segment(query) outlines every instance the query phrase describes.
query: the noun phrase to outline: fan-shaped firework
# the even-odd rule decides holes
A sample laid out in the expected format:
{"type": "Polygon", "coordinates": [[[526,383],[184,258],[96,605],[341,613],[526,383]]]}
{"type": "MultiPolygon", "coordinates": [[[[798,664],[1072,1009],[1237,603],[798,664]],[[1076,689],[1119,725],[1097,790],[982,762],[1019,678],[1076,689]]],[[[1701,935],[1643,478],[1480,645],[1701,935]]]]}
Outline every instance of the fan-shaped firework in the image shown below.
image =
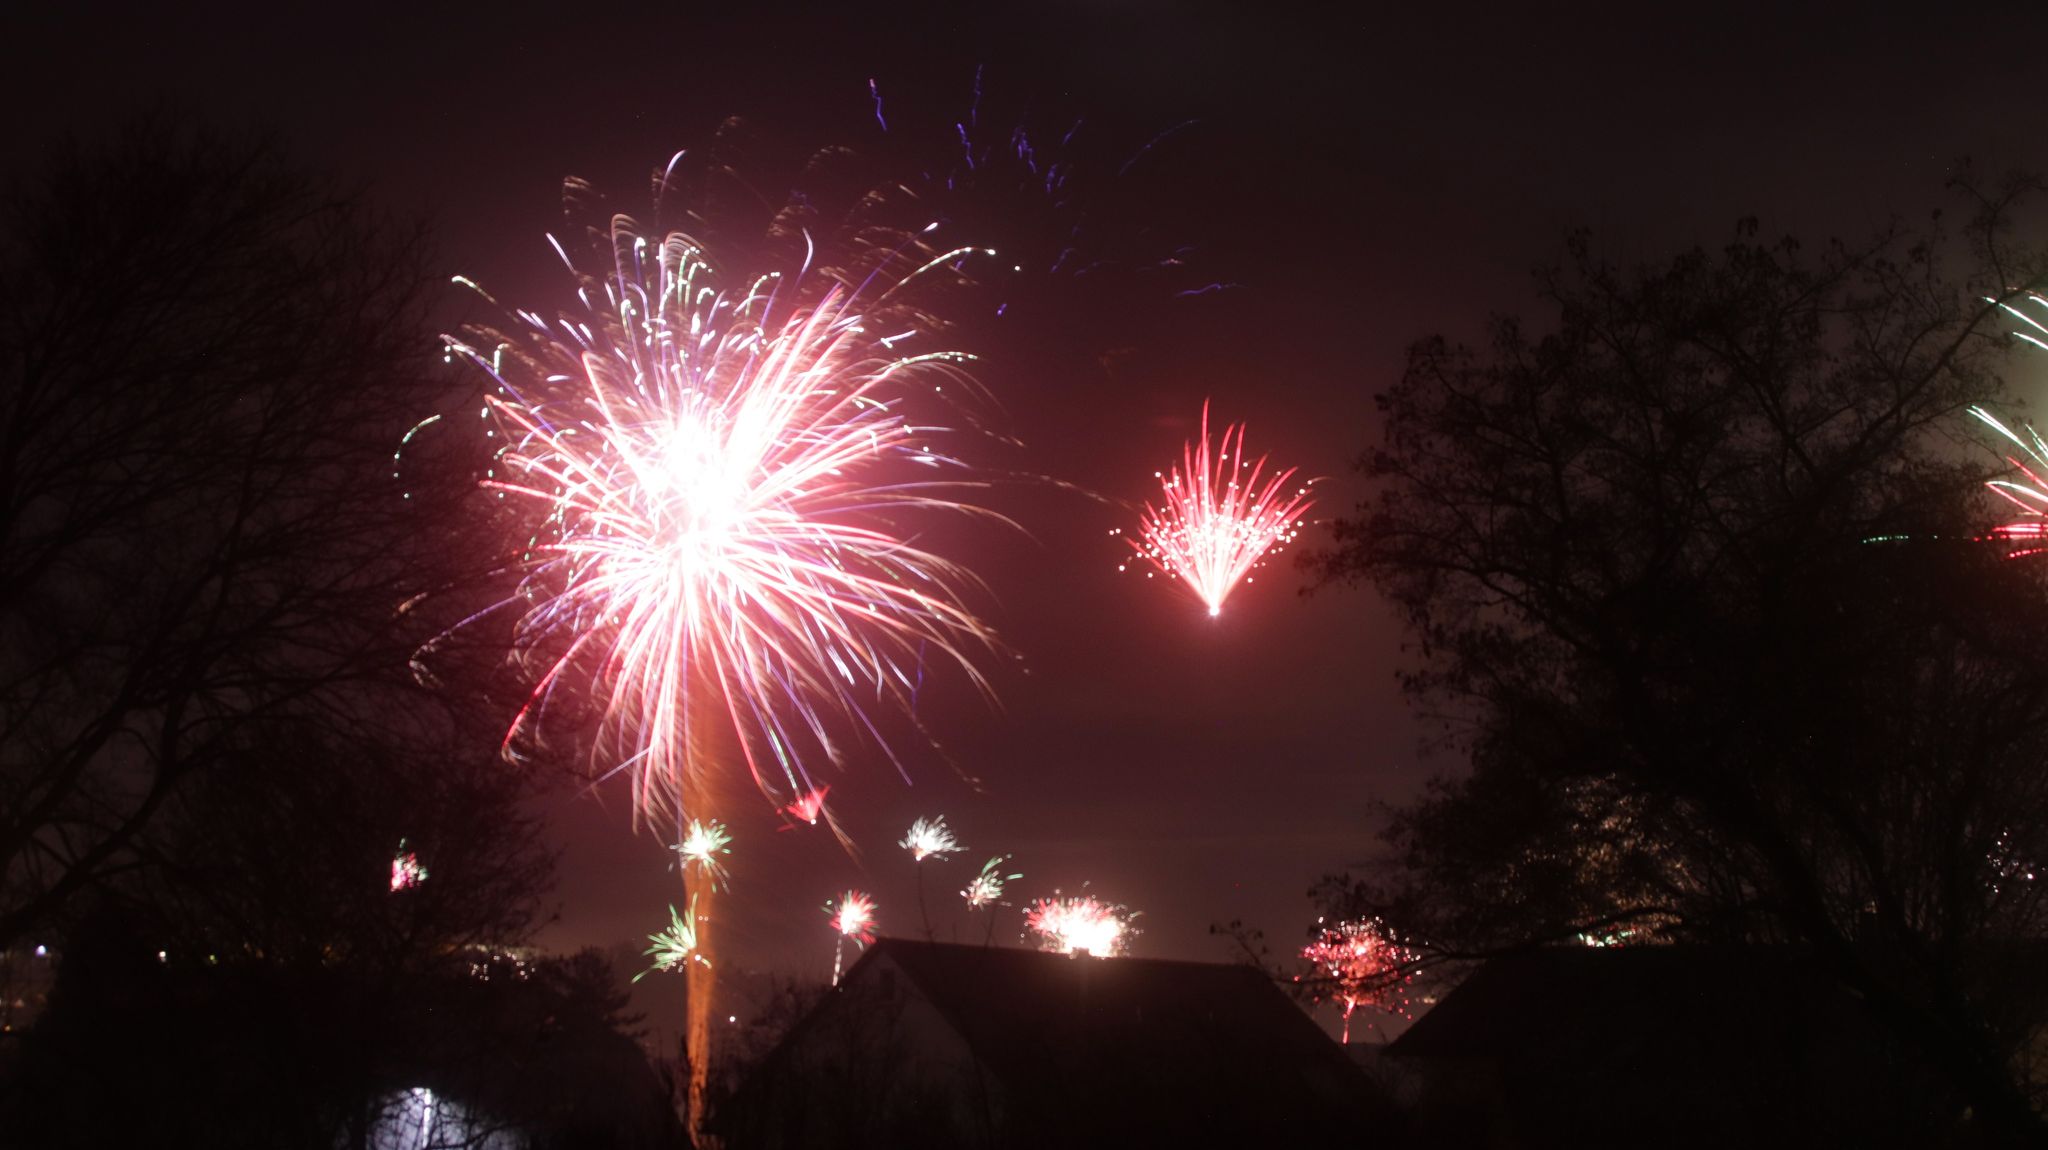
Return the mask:
{"type": "Polygon", "coordinates": [[[1319,1000],[1328,998],[1340,1004],[1343,1020],[1343,1039],[1348,1043],[1350,1019],[1356,1009],[1368,1005],[1406,1016],[1408,1009],[1408,988],[1412,980],[1414,955],[1383,922],[1376,918],[1341,922],[1322,928],[1316,939],[1303,948],[1302,956],[1316,966],[1312,989],[1319,1000]]]}
{"type": "Polygon", "coordinates": [[[730,854],[731,836],[722,823],[715,820],[692,819],[688,822],[685,838],[670,848],[678,852],[685,865],[695,865],[714,888],[727,876],[718,856],[730,854]]]}
{"type": "Polygon", "coordinates": [[[980,686],[971,655],[993,640],[963,601],[974,580],[960,567],[910,542],[894,525],[905,514],[966,509],[944,493],[958,488],[957,462],[933,444],[943,432],[912,417],[911,400],[939,396],[965,356],[943,351],[911,352],[923,331],[917,313],[890,308],[908,281],[966,257],[966,248],[934,257],[867,300],[839,284],[800,302],[800,284],[769,273],[729,290],[695,241],[677,233],[652,243],[621,217],[613,222],[607,273],[583,280],[588,316],[549,323],[528,312],[524,338],[501,337],[491,350],[450,342],[490,371],[500,386],[488,402],[508,437],[496,489],[546,510],[545,527],[532,544],[521,598],[520,644],[546,667],[515,736],[573,676],[588,676],[601,703],[602,728],[632,771],[641,810],[676,810],[687,773],[705,766],[688,749],[714,729],[732,732],[757,784],[783,801],[814,791],[804,764],[813,754],[836,759],[835,726],[876,733],[856,700],[907,705],[928,656],[956,663],[980,686]]]}
{"type": "Polygon", "coordinates": [[[1119,955],[1125,952],[1131,932],[1130,921],[1135,915],[1122,906],[1107,903],[1087,895],[1063,897],[1056,894],[1054,898],[1036,900],[1027,913],[1026,924],[1028,929],[1039,936],[1039,949],[1066,954],[1081,952],[1100,957],[1119,955]]]}
{"type": "Polygon", "coordinates": [[[1140,557],[1170,577],[1186,581],[1215,617],[1239,582],[1247,580],[1266,555],[1294,539],[1299,522],[1312,505],[1307,485],[1289,486],[1296,470],[1288,469],[1266,476],[1266,457],[1247,463],[1243,447],[1244,425],[1228,427],[1212,451],[1208,428],[1208,405],[1204,403],[1200,438],[1185,446],[1182,466],[1162,477],[1163,501],[1157,508],[1148,503],[1141,518],[1138,537],[1129,541],[1140,557]]]}
{"type": "Polygon", "coordinates": [[[708,966],[708,960],[697,952],[698,940],[694,901],[689,909],[679,914],[671,904],[671,924],[669,928],[649,936],[650,947],[643,953],[654,960],[652,968],[635,976],[633,981],[637,982],[647,974],[657,971],[672,971],[681,969],[691,960],[708,966]]]}
{"type": "Polygon", "coordinates": [[[1021,873],[1002,874],[999,868],[1010,859],[1009,854],[991,858],[984,865],[980,872],[960,893],[970,909],[980,909],[1000,904],[1006,884],[1022,877],[1021,873]]]}
{"type": "Polygon", "coordinates": [[[911,852],[914,861],[921,862],[928,858],[942,858],[963,849],[946,824],[944,815],[931,819],[919,818],[915,820],[899,845],[911,852]]]}

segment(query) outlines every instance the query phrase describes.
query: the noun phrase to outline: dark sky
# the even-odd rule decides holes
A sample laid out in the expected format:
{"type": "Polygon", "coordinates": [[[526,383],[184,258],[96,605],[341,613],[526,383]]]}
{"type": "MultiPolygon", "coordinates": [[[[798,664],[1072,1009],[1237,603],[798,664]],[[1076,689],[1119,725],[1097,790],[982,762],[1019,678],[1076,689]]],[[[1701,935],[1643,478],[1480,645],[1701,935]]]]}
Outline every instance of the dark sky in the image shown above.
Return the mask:
{"type": "MultiPolygon", "coordinates": [[[[1673,5],[1329,7],[1334,14],[1255,15],[1253,6],[1129,2],[958,7],[430,4],[336,7],[214,5],[208,18],[156,6],[53,5],[8,17],[0,68],[13,120],[7,169],[29,167],[52,132],[102,133],[146,109],[226,126],[272,126],[298,155],[437,220],[441,262],[509,300],[550,311],[565,305],[562,274],[542,235],[560,227],[560,180],[586,176],[628,212],[643,207],[648,173],[737,114],[785,151],[839,142],[945,155],[944,125],[966,114],[981,70],[984,126],[1021,122],[1042,139],[1085,116],[1077,155],[1099,218],[1190,246],[1188,281],[1129,275],[1111,287],[1044,280],[990,340],[984,378],[1027,450],[1013,462],[1124,500],[1142,499],[1210,396],[1220,420],[1249,420],[1252,447],[1325,477],[1322,513],[1342,511],[1360,494],[1348,462],[1377,439],[1370,396],[1398,376],[1404,344],[1433,330],[1472,337],[1490,311],[1526,306],[1530,268],[1557,255],[1566,228],[1590,227],[1599,250],[1626,263],[1724,239],[1742,215],[1809,237],[1862,235],[1894,214],[1918,218],[1940,202],[1955,160],[2048,170],[2048,147],[2035,123],[2048,16],[2027,3],[1781,13],[1775,5],[1678,13],[1673,5]],[[867,92],[881,90],[896,137],[881,141],[867,92]],[[1124,173],[1121,166],[1158,132],[1184,124],[1124,173]],[[1174,290],[1212,280],[1235,287],[1181,298],[1174,290]]],[[[823,973],[831,955],[822,904],[850,884],[878,894],[886,930],[917,931],[913,869],[893,843],[915,815],[945,813],[971,850],[927,875],[942,934],[958,926],[953,893],[989,853],[1014,853],[1024,896],[1083,886],[1142,911],[1138,954],[1220,959],[1209,923],[1240,917],[1291,943],[1313,918],[1305,892],[1315,878],[1373,853],[1374,801],[1400,801],[1455,758],[1424,760],[1392,675],[1402,659],[1398,627],[1365,590],[1299,597],[1302,576],[1283,561],[1237,595],[1219,622],[1162,583],[1119,574],[1113,507],[1044,491],[1003,494],[1029,534],[962,544],[997,596],[989,613],[1021,660],[996,672],[1000,708],[936,704],[930,719],[978,793],[931,755],[907,754],[912,784],[872,757],[851,765],[832,790],[863,859],[849,859],[822,831],[775,833],[766,809],[742,805],[725,943],[739,960],[823,973]]],[[[564,857],[553,945],[611,942],[653,930],[675,892],[660,839],[633,833],[623,793],[552,801],[547,815],[564,857]]]]}

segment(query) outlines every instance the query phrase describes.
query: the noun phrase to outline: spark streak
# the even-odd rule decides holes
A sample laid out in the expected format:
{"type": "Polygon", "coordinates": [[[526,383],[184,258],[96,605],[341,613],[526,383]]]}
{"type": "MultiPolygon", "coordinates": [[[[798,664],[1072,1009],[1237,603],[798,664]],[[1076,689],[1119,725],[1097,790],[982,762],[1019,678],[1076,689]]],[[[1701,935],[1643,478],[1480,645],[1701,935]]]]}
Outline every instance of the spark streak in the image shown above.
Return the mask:
{"type": "Polygon", "coordinates": [[[2011,557],[2039,554],[2048,540],[2048,482],[2042,478],[2048,471],[2048,445],[2031,425],[2026,426],[2024,438],[1981,406],[1972,406],[1968,413],[1990,427],[2018,450],[2018,454],[2005,454],[2006,461],[2026,480],[1990,480],[1984,486],[2020,510],[2023,518],[1995,526],[1991,532],[1993,538],[2017,545],[2011,557]]]}

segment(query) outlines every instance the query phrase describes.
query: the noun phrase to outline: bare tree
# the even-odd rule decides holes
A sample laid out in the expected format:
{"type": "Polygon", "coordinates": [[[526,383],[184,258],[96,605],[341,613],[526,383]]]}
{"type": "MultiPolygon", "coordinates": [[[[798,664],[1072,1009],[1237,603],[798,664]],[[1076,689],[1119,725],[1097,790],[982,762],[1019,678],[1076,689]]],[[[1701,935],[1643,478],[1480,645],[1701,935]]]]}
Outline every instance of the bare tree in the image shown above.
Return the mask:
{"type": "Polygon", "coordinates": [[[450,536],[450,492],[408,491],[391,462],[409,423],[435,405],[432,333],[423,311],[422,231],[393,222],[287,163],[273,146],[141,128],[104,151],[60,148],[39,182],[13,189],[0,206],[0,947],[53,917],[80,892],[137,865],[136,845],[185,781],[250,748],[247,728],[286,716],[334,728],[399,722],[413,698],[405,661],[430,625],[406,610],[465,545],[450,536]]]}

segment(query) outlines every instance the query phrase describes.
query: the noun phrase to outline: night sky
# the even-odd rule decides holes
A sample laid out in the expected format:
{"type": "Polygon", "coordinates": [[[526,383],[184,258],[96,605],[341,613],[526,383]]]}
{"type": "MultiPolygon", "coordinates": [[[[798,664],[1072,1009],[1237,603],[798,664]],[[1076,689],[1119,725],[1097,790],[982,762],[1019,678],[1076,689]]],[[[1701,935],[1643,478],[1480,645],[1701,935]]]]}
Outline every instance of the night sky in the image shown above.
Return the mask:
{"type": "MultiPolygon", "coordinates": [[[[944,125],[967,115],[980,72],[983,126],[1023,123],[1042,139],[1085,117],[1079,148],[1100,213],[1190,249],[1177,276],[1125,275],[1114,289],[1039,281],[989,335],[982,378],[1026,448],[1006,462],[1124,501],[1142,500],[1210,397],[1218,420],[1249,420],[1251,447],[1322,477],[1319,516],[1348,509],[1361,492],[1349,463],[1377,439],[1371,396],[1396,378],[1405,344],[1432,331],[1473,338],[1490,312],[1528,305],[1531,268],[1558,255],[1567,228],[1591,228],[1597,250],[1625,262],[1725,239],[1750,214],[1770,233],[1852,237],[1937,207],[1956,160],[2048,171],[2048,146],[2035,122],[2048,17],[2036,4],[1918,5],[1909,18],[1847,5],[1833,18],[1756,8],[1673,16],[1661,4],[1588,8],[1439,6],[1282,17],[1211,4],[1022,4],[969,17],[911,8],[662,5],[211,6],[214,17],[76,3],[8,16],[0,70],[14,117],[4,167],[33,169],[44,137],[104,134],[147,108],[205,124],[273,127],[296,155],[437,221],[440,264],[519,304],[550,312],[567,305],[566,279],[542,235],[561,226],[561,178],[584,176],[628,213],[644,208],[649,172],[737,115],[785,152],[839,142],[945,155],[944,125]],[[873,80],[897,134],[883,142],[869,93],[873,80]]],[[[1310,883],[1374,854],[1375,802],[1400,802],[1455,757],[1425,758],[1396,682],[1400,629],[1368,590],[1334,588],[1303,599],[1304,577],[1284,555],[1211,621],[1191,595],[1119,570],[1118,509],[1045,487],[996,493],[1025,535],[962,535],[960,555],[992,585],[988,614],[1019,658],[993,670],[1001,705],[990,709],[936,687],[928,719],[952,762],[910,749],[905,780],[873,754],[835,778],[832,796],[863,857],[851,860],[823,830],[777,832],[767,805],[736,792],[734,879],[720,944],[737,961],[823,974],[832,945],[821,906],[848,885],[876,893],[885,931],[918,933],[912,865],[894,844],[913,816],[944,813],[970,850],[926,876],[940,937],[966,930],[954,893],[990,853],[1013,853],[1022,897],[1082,887],[1141,911],[1138,955],[1223,959],[1208,925],[1238,917],[1290,945],[1311,922],[1310,883]]],[[[546,945],[609,944],[654,930],[677,891],[662,838],[634,833],[623,787],[551,798],[546,814],[564,861],[546,945]]]]}

